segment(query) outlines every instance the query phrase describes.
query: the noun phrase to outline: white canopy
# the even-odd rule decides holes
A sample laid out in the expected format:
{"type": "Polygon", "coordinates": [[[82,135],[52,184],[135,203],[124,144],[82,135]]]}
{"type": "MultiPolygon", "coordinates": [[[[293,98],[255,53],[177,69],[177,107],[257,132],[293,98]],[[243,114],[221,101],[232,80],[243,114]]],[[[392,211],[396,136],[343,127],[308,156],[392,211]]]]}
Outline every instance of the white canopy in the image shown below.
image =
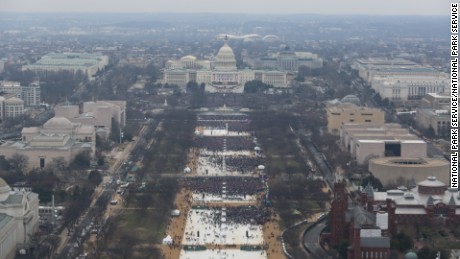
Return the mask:
{"type": "Polygon", "coordinates": [[[162,244],[165,245],[171,245],[173,242],[172,238],[169,234],[167,237],[162,240],[162,244]]]}
{"type": "Polygon", "coordinates": [[[265,166],[264,165],[260,165],[256,168],[258,168],[258,170],[264,170],[265,168],[265,166]]]}
{"type": "Polygon", "coordinates": [[[180,211],[176,209],[177,210],[172,210],[171,212],[171,216],[179,216],[180,215],[180,211]]]}
{"type": "Polygon", "coordinates": [[[262,148],[255,146],[257,147],[254,147],[255,152],[256,151],[260,151],[261,149],[262,148]]]}
{"type": "Polygon", "coordinates": [[[191,168],[187,167],[184,169],[184,173],[188,173],[186,174],[191,173],[192,169],[191,171],[191,168]]]}

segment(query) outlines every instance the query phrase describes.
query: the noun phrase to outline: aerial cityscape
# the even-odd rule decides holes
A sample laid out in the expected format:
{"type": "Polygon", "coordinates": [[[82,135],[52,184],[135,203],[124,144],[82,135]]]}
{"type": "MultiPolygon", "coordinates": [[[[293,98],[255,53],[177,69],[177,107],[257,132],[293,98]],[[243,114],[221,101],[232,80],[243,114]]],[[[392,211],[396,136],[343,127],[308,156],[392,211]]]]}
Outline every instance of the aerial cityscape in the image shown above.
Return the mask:
{"type": "Polygon", "coordinates": [[[447,1],[412,0],[404,1],[331,0],[327,1],[241,1],[182,0],[158,1],[6,0],[0,3],[0,259],[148,258],[155,259],[454,259],[460,259],[460,192],[458,188],[458,106],[457,97],[458,5],[447,1]]]}

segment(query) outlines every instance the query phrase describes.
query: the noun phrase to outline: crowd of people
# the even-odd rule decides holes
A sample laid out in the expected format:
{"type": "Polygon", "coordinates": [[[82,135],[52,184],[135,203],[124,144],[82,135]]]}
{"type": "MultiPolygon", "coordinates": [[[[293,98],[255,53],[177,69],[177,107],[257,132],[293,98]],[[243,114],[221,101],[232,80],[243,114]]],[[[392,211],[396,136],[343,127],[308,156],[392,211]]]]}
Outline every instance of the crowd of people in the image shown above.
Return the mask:
{"type": "Polygon", "coordinates": [[[272,217],[273,213],[271,208],[264,207],[244,206],[242,207],[230,207],[226,208],[226,213],[227,221],[233,222],[239,224],[251,224],[262,225],[271,220],[273,220],[272,217]]]}
{"type": "Polygon", "coordinates": [[[261,244],[263,242],[261,232],[262,228],[260,225],[255,227],[256,222],[263,222],[266,216],[263,208],[259,214],[254,210],[247,214],[236,217],[235,210],[232,210],[232,218],[228,218],[228,208],[212,207],[209,208],[191,210],[187,218],[188,223],[188,227],[184,234],[186,243],[205,244],[239,244],[246,243],[248,239],[257,244],[261,244]]]}
{"type": "Polygon", "coordinates": [[[208,225],[219,226],[223,222],[222,220],[224,217],[227,224],[255,225],[263,225],[271,220],[274,220],[273,216],[274,216],[272,209],[266,207],[244,206],[237,207],[229,207],[225,208],[211,207],[206,210],[195,210],[195,213],[201,214],[200,221],[208,225]]]}
{"type": "MultiPolygon", "coordinates": [[[[235,156],[227,156],[225,157],[226,165],[227,169],[238,171],[244,173],[249,170],[253,170],[258,167],[256,166],[263,165],[264,161],[262,157],[258,157],[244,156],[239,155],[235,156]]],[[[221,164],[223,160],[223,156],[219,156],[217,159],[217,164],[221,164]]]]}
{"type": "Polygon", "coordinates": [[[221,151],[225,150],[236,151],[249,150],[253,150],[254,146],[255,146],[251,137],[241,136],[214,136],[210,137],[199,137],[195,138],[195,148],[206,149],[212,151],[221,151]]]}
{"type": "Polygon", "coordinates": [[[248,121],[248,115],[244,114],[200,114],[197,116],[197,120],[200,121],[248,121]]]}
{"type": "MultiPolygon", "coordinates": [[[[238,172],[242,174],[246,174],[254,172],[258,166],[264,164],[264,160],[262,156],[250,156],[240,155],[236,154],[238,155],[233,155],[225,156],[226,170],[238,172]]],[[[224,156],[217,154],[213,153],[210,155],[202,155],[207,158],[209,165],[220,170],[223,170],[223,166],[224,156]]]]}
{"type": "Polygon", "coordinates": [[[268,192],[268,185],[262,173],[259,177],[250,177],[260,165],[264,165],[263,153],[250,129],[250,123],[249,116],[242,114],[208,114],[198,114],[196,134],[192,151],[194,155],[188,166],[191,169],[187,175],[179,180],[183,191],[189,194],[183,199],[179,199],[187,206],[181,207],[181,225],[172,225],[181,230],[181,236],[171,235],[174,239],[174,243],[201,245],[241,245],[245,244],[262,245],[268,254],[277,252],[265,242],[276,237],[272,231],[267,240],[265,231],[276,221],[276,217],[272,209],[264,206],[263,198],[268,192]]]}
{"type": "Polygon", "coordinates": [[[222,129],[227,129],[230,131],[241,132],[245,132],[249,131],[249,121],[197,121],[197,126],[207,127],[211,128],[222,129]]]}
{"type": "Polygon", "coordinates": [[[210,178],[197,177],[193,178],[184,178],[180,180],[183,186],[195,192],[207,193],[217,195],[221,195],[223,190],[226,190],[226,194],[230,196],[233,195],[254,195],[263,190],[265,186],[263,182],[259,178],[251,177],[214,177],[210,178]]]}

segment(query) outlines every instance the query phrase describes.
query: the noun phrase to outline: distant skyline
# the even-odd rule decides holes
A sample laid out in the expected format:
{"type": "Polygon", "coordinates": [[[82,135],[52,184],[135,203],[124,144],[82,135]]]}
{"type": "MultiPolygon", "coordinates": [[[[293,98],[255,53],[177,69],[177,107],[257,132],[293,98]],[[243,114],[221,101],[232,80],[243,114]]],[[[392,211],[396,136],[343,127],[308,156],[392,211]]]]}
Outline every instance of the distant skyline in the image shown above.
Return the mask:
{"type": "Polygon", "coordinates": [[[383,0],[377,1],[369,0],[254,0],[141,0],[26,0],[0,0],[0,12],[80,12],[137,13],[259,13],[283,14],[300,13],[325,14],[346,14],[351,15],[355,14],[368,15],[450,15],[450,1],[444,0],[383,0]]]}

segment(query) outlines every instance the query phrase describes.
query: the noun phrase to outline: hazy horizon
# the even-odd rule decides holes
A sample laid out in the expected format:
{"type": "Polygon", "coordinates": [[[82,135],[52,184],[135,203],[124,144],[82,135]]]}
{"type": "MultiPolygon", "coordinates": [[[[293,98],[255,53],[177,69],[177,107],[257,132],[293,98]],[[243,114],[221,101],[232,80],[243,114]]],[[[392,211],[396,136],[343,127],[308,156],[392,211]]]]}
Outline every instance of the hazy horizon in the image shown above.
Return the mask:
{"type": "Polygon", "coordinates": [[[170,13],[211,14],[215,13],[224,14],[275,14],[279,15],[288,14],[346,15],[412,15],[435,16],[450,14],[450,1],[442,0],[438,1],[424,0],[408,0],[404,1],[392,0],[383,1],[353,0],[348,1],[338,0],[322,1],[316,0],[305,2],[300,2],[296,0],[273,1],[255,0],[248,1],[240,0],[225,1],[207,0],[197,0],[193,1],[185,0],[153,1],[145,0],[118,1],[114,0],[100,0],[96,1],[86,0],[5,0],[0,3],[0,12],[43,13],[170,13]]]}

